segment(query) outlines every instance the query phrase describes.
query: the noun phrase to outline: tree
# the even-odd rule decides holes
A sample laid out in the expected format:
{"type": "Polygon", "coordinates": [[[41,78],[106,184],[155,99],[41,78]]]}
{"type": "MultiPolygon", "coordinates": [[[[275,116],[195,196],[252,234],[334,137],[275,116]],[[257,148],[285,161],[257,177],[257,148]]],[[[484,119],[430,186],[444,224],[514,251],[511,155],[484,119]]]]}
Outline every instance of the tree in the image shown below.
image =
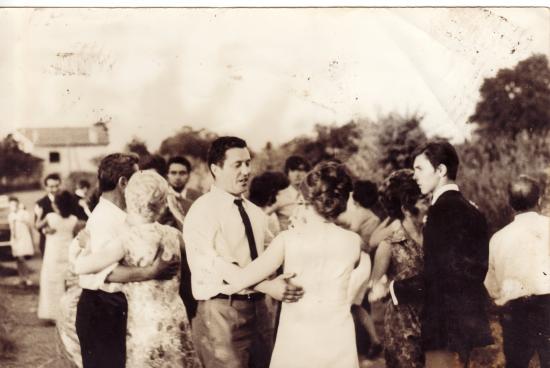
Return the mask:
{"type": "Polygon", "coordinates": [[[159,154],[166,156],[173,156],[177,155],[184,156],[189,156],[206,162],[209,148],[212,141],[216,139],[217,135],[205,129],[195,130],[190,127],[183,127],[177,134],[162,141],[159,150],[159,154]]]}
{"type": "Polygon", "coordinates": [[[126,145],[125,150],[127,152],[134,153],[138,155],[140,157],[145,156],[149,156],[150,154],[145,142],[137,137],[133,137],[131,141],[126,145]]]}
{"type": "Polygon", "coordinates": [[[479,125],[478,132],[487,137],[504,134],[514,137],[521,131],[525,131],[532,136],[550,130],[550,69],[547,57],[539,53],[520,62],[512,69],[500,69],[494,78],[486,78],[480,90],[481,98],[477,105],[474,113],[469,120],[479,125]]]}
{"type": "Polygon", "coordinates": [[[18,143],[10,133],[0,143],[0,185],[7,188],[16,185],[26,186],[39,183],[42,172],[42,159],[34,156],[21,150],[18,143]]]}

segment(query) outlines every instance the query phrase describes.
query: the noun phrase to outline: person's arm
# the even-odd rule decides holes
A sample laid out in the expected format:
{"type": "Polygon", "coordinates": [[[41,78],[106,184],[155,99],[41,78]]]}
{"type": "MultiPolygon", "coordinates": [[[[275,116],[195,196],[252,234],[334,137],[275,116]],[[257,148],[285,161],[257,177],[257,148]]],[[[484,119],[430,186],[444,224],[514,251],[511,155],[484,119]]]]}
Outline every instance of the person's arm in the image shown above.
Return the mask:
{"type": "Polygon", "coordinates": [[[348,290],[348,300],[351,302],[355,300],[359,292],[361,291],[361,300],[364,294],[364,290],[363,286],[369,278],[371,270],[371,263],[370,258],[367,253],[361,251],[360,253],[358,266],[353,270],[350,279],[348,290]]]}
{"type": "Polygon", "coordinates": [[[42,207],[37,203],[34,208],[34,212],[35,216],[34,225],[37,230],[40,230],[40,227],[38,226],[38,222],[42,220],[42,216],[44,211],[42,207]]]}
{"type": "Polygon", "coordinates": [[[494,253],[490,251],[494,248],[495,237],[493,236],[490,241],[489,250],[490,248],[489,259],[489,264],[487,273],[484,281],[484,285],[488,292],[491,298],[495,300],[499,298],[500,294],[500,290],[496,276],[495,269],[494,253]]]}
{"type": "Polygon", "coordinates": [[[210,277],[222,279],[220,271],[220,265],[226,265],[231,263],[224,260],[217,252],[214,247],[218,230],[218,224],[210,219],[211,215],[202,203],[195,203],[199,206],[193,206],[185,217],[183,229],[183,236],[188,263],[192,274],[202,274],[210,277]]]}
{"type": "MultiPolygon", "coordinates": [[[[48,220],[49,216],[47,214],[44,218],[41,219],[37,217],[37,219],[35,225],[37,229],[41,229],[47,226],[48,224],[48,220]]],[[[41,208],[40,206],[39,208],[41,208]]]]}
{"type": "Polygon", "coordinates": [[[374,282],[378,282],[387,271],[391,260],[391,243],[387,241],[382,241],[377,248],[375,253],[374,264],[371,276],[371,280],[374,282]]]}
{"type": "Polygon", "coordinates": [[[231,286],[230,288],[236,292],[256,284],[265,279],[276,271],[282,264],[284,260],[284,242],[281,235],[274,239],[270,246],[256,259],[245,267],[241,268],[230,263],[220,264],[220,271],[223,277],[231,286]]]}
{"type": "Polygon", "coordinates": [[[10,214],[9,216],[8,214],[8,220],[10,232],[12,239],[16,239],[17,238],[15,222],[15,215],[10,214]]]}
{"type": "Polygon", "coordinates": [[[74,270],[76,274],[87,274],[99,272],[112,264],[120,261],[124,257],[125,253],[120,237],[112,241],[106,246],[99,251],[85,254],[81,254],[76,257],[74,264],[74,270]]]}
{"type": "Polygon", "coordinates": [[[373,232],[369,239],[369,246],[371,250],[376,248],[380,243],[392,233],[391,222],[389,216],[383,221],[381,222],[373,232]]]}

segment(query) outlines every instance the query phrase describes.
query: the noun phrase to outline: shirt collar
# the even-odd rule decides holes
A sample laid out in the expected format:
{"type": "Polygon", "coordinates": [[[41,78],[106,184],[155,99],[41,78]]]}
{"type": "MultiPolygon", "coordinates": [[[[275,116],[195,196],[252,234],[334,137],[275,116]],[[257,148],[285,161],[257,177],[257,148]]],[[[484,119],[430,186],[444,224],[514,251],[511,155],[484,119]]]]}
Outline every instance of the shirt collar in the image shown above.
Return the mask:
{"type": "Polygon", "coordinates": [[[442,194],[448,191],[459,191],[459,188],[457,184],[452,183],[450,184],[446,184],[434,190],[431,202],[432,206],[442,194]]]}
{"type": "Polygon", "coordinates": [[[514,220],[515,221],[522,221],[526,220],[528,221],[534,218],[539,216],[539,214],[537,212],[533,211],[528,211],[530,212],[526,212],[515,215],[514,220]]]}
{"type": "Polygon", "coordinates": [[[235,196],[224,190],[218,187],[214,184],[213,184],[210,191],[216,195],[219,199],[224,201],[228,203],[234,203],[235,199],[244,199],[242,195],[238,196],[235,196]]]}
{"type": "Polygon", "coordinates": [[[170,192],[176,196],[177,197],[186,198],[187,192],[187,187],[183,187],[185,188],[180,192],[177,192],[174,188],[170,186],[170,192]]]}
{"type": "Polygon", "coordinates": [[[51,202],[54,202],[55,196],[49,193],[48,192],[47,196],[51,202]]]}
{"type": "Polygon", "coordinates": [[[116,205],[111,201],[107,199],[102,196],[102,197],[99,198],[98,206],[100,205],[106,208],[106,209],[115,213],[122,216],[126,216],[126,212],[116,205]]]}

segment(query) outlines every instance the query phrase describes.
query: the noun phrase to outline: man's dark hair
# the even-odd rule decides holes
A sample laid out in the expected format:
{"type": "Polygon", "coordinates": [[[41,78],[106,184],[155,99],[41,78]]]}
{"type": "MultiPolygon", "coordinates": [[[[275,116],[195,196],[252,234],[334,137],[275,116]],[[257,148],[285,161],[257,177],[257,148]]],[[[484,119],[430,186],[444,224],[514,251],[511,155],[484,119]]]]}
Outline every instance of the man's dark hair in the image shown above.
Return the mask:
{"type": "Polygon", "coordinates": [[[167,172],[167,165],[165,159],[161,155],[156,154],[152,155],[147,155],[140,157],[138,165],[141,170],[147,170],[151,169],[156,171],[161,176],[165,177],[167,172]]]}
{"type": "Polygon", "coordinates": [[[414,157],[424,154],[431,164],[436,169],[441,164],[446,166],[448,179],[452,180],[456,180],[459,164],[459,158],[455,149],[448,141],[442,140],[436,140],[427,143],[416,150],[414,157]]]}
{"type": "Polygon", "coordinates": [[[173,156],[169,158],[167,165],[167,169],[169,170],[171,164],[180,164],[186,167],[189,173],[192,171],[192,167],[190,161],[185,158],[186,157],[180,156],[173,156]]]}
{"type": "Polygon", "coordinates": [[[46,185],[48,180],[55,180],[61,182],[61,178],[59,174],[55,173],[50,173],[45,177],[43,181],[44,185],[46,185]]]}
{"type": "Polygon", "coordinates": [[[209,169],[211,170],[211,165],[214,164],[222,167],[226,158],[226,153],[229,149],[236,148],[246,148],[247,146],[246,142],[242,139],[237,137],[229,136],[224,136],[218,138],[212,142],[208,153],[208,157],[207,161],[209,169]]]}
{"type": "Polygon", "coordinates": [[[530,210],[536,207],[541,194],[540,186],[537,180],[525,175],[520,175],[518,179],[510,183],[508,187],[509,203],[514,210],[518,212],[530,210]]]}
{"type": "Polygon", "coordinates": [[[373,207],[377,203],[378,197],[378,192],[377,185],[373,182],[366,180],[359,180],[354,183],[352,196],[353,200],[360,204],[363,207],[368,209],[373,207]]]}
{"type": "Polygon", "coordinates": [[[294,171],[298,170],[302,171],[309,172],[311,168],[310,164],[304,157],[296,155],[295,155],[288,157],[285,162],[284,170],[286,175],[288,175],[289,171],[294,171]]]}
{"type": "Polygon", "coordinates": [[[91,186],[90,182],[87,180],[83,179],[78,182],[78,188],[85,188],[89,189],[91,186]]]}
{"type": "Polygon", "coordinates": [[[257,176],[252,179],[249,191],[249,200],[260,207],[265,207],[270,206],[275,203],[278,192],[288,187],[290,183],[286,175],[283,172],[267,171],[257,176]]]}
{"type": "Polygon", "coordinates": [[[137,155],[130,153],[114,153],[116,154],[111,154],[102,159],[98,171],[98,176],[99,188],[101,192],[113,191],[116,187],[120,178],[123,177],[129,179],[135,171],[135,166],[140,161],[137,155]]]}

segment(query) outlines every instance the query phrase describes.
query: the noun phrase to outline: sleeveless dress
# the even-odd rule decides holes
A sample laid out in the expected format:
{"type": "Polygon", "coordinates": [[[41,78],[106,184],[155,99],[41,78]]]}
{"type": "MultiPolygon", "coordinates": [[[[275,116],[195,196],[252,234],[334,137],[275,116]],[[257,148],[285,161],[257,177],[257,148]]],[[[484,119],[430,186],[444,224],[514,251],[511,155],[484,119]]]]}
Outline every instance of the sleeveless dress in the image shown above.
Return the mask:
{"type": "MultiPolygon", "coordinates": [[[[192,368],[201,366],[192,343],[190,326],[184,305],[179,294],[180,274],[169,280],[154,280],[122,284],[122,290],[126,296],[128,304],[127,335],[126,341],[127,355],[126,367],[187,367],[192,368]]],[[[159,247],[163,247],[162,259],[169,259],[174,255],[180,260],[181,233],[172,227],[155,223],[148,223],[131,226],[121,237],[121,242],[126,254],[121,263],[128,266],[143,267],[151,265],[159,247]]]]}
{"type": "Polygon", "coordinates": [[[360,250],[360,241],[358,235],[332,224],[320,222],[305,225],[283,232],[279,235],[284,243],[284,272],[293,272],[297,274],[292,282],[303,287],[305,291],[303,298],[295,303],[283,303],[277,335],[270,368],[304,368],[309,367],[324,368],[352,368],[359,367],[355,336],[354,324],[350,310],[353,297],[350,291],[350,285],[360,250]]]}
{"type": "Polygon", "coordinates": [[[74,215],[64,218],[54,212],[46,215],[48,226],[55,230],[55,233],[46,235],[46,243],[40,277],[40,287],[38,311],[38,317],[44,319],[57,320],[60,315],[60,302],[65,290],[65,277],[69,267],[68,256],[69,246],[73,238],[73,231],[78,220],[74,215]]]}

